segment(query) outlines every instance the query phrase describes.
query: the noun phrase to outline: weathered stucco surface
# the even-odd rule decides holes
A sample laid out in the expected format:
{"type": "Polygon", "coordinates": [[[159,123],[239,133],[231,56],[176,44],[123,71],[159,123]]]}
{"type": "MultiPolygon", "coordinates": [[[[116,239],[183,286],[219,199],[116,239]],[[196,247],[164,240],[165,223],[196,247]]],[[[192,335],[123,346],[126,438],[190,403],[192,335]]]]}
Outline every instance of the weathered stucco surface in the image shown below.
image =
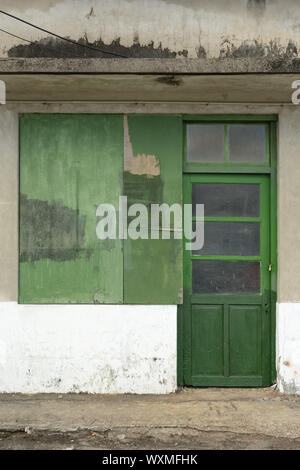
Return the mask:
{"type": "MultiPolygon", "coordinates": [[[[74,101],[79,102],[87,101],[92,102],[152,102],[154,106],[164,102],[189,103],[193,107],[195,102],[214,103],[251,103],[291,104],[292,88],[292,82],[300,79],[300,74],[250,74],[204,75],[199,74],[183,75],[175,75],[180,84],[175,86],[162,80],[173,76],[149,74],[132,74],[128,73],[110,74],[59,74],[53,73],[23,74],[13,73],[11,74],[0,74],[0,79],[5,82],[7,94],[6,98],[8,103],[14,101],[39,101],[48,104],[53,101],[70,102],[74,101]]],[[[159,112],[159,108],[153,108],[155,113],[159,112]]]]}
{"type": "MultiPolygon", "coordinates": [[[[174,0],[110,0],[42,0],[38,1],[26,0],[11,1],[4,0],[0,3],[3,10],[57,34],[106,51],[123,55],[127,57],[158,57],[221,58],[270,57],[275,60],[292,58],[299,56],[300,38],[300,10],[297,0],[226,0],[174,0]]],[[[1,32],[1,45],[0,56],[5,57],[105,57],[107,54],[73,45],[1,14],[1,28],[24,39],[22,40],[1,32]]]]}
{"type": "Polygon", "coordinates": [[[21,73],[42,74],[50,73],[55,74],[130,74],[165,74],[160,77],[156,77],[158,84],[171,86],[177,89],[184,83],[184,77],[177,75],[214,74],[240,74],[253,73],[261,74],[300,73],[300,58],[296,57],[271,59],[267,57],[253,58],[255,57],[236,58],[176,58],[127,58],[39,58],[24,58],[8,57],[0,60],[0,73],[23,74],[21,73]]]}
{"type": "Polygon", "coordinates": [[[300,138],[300,105],[294,105],[287,109],[283,108],[279,114],[278,131],[278,261],[279,269],[278,300],[281,302],[300,302],[300,258],[299,254],[300,238],[299,222],[300,206],[300,162],[299,158],[300,138]]]}
{"type": "Polygon", "coordinates": [[[277,304],[276,328],[277,332],[277,383],[281,392],[289,394],[300,394],[300,302],[285,302],[277,304]]]}
{"type": "Polygon", "coordinates": [[[176,306],[164,306],[72,305],[19,305],[14,302],[0,302],[1,327],[0,332],[0,392],[20,392],[25,393],[48,392],[62,393],[71,392],[106,393],[170,393],[175,391],[176,385],[176,306]]]}
{"type": "MultiPolygon", "coordinates": [[[[281,391],[299,393],[299,337],[297,333],[300,293],[300,259],[297,255],[300,243],[299,224],[300,191],[299,186],[300,106],[273,104],[266,105],[248,104],[204,104],[184,102],[180,103],[87,103],[9,103],[10,112],[5,106],[0,106],[0,155],[1,163],[0,206],[2,213],[0,255],[1,268],[0,285],[0,314],[4,324],[8,325],[1,346],[1,351],[7,351],[5,344],[9,344],[8,351],[20,360],[18,367],[35,364],[50,364],[53,357],[52,339],[58,334],[65,339],[60,322],[66,322],[66,330],[69,326],[68,320],[74,314],[73,307],[63,307],[59,312],[60,319],[48,333],[42,325],[42,308],[37,306],[21,312],[15,302],[7,302],[17,300],[18,280],[18,112],[48,112],[151,113],[159,112],[175,114],[192,112],[202,114],[226,113],[263,114],[271,113],[279,115],[278,135],[278,240],[279,266],[277,336],[278,379],[281,391]],[[36,328],[37,323],[41,331],[40,341],[45,341],[43,355],[30,344],[31,330],[36,328]],[[28,356],[24,356],[23,345],[24,334],[28,345],[28,356]],[[19,329],[19,333],[14,332],[17,324],[19,329]]],[[[100,354],[102,346],[96,343],[104,331],[92,311],[91,315],[86,314],[85,306],[79,308],[74,333],[84,327],[86,338],[90,338],[95,355],[100,354]],[[97,336],[93,333],[97,325],[97,336]]],[[[61,372],[67,391],[71,386],[68,380],[68,368],[73,360],[69,348],[65,356],[63,347],[56,359],[56,364],[64,358],[64,364],[69,364],[61,372]]],[[[42,391],[44,386],[53,377],[59,377],[51,368],[51,374],[43,365],[43,376],[39,375],[34,385],[35,391],[42,391]]],[[[166,322],[166,331],[162,328],[161,332],[165,346],[176,353],[173,337],[164,336],[169,329],[170,316],[166,322]]],[[[147,322],[151,315],[147,309],[142,309],[143,313],[138,319],[147,332],[147,322]]],[[[87,347],[82,353],[80,360],[86,364],[90,359],[89,351],[87,347]]],[[[15,391],[24,391],[22,383],[14,377],[13,382],[15,391]]],[[[87,389],[84,373],[78,382],[80,391],[87,389]]],[[[110,324],[106,331],[111,341],[111,335],[115,333],[115,325],[110,324]]],[[[139,306],[131,308],[129,315],[140,314],[139,306]]],[[[50,314],[47,310],[44,319],[51,327],[50,314]]],[[[90,390],[100,390],[98,381],[90,386],[90,390]]],[[[4,383],[2,391],[12,391],[8,383],[4,383]]],[[[64,390],[58,381],[52,390],[64,390]]],[[[126,390],[117,383],[115,391],[126,390]]],[[[92,362],[90,372],[95,371],[96,362],[92,362]]],[[[150,357],[156,357],[155,344],[150,357]]],[[[158,336],[154,327],[152,340],[158,336]]],[[[33,381],[26,385],[28,391],[33,385],[33,381]]],[[[117,359],[120,349],[113,355],[117,359]]],[[[122,314],[117,312],[117,317],[122,319],[122,314]]],[[[126,334],[131,335],[125,326],[126,334]]],[[[11,374],[7,380],[13,379],[11,374]]],[[[159,319],[157,326],[161,325],[159,319]]],[[[160,373],[157,368],[158,378],[160,373]]]]}
{"type": "Polygon", "coordinates": [[[18,185],[18,154],[19,150],[18,133],[18,114],[8,111],[1,104],[0,109],[0,213],[1,220],[0,239],[0,301],[6,301],[17,300],[18,290],[18,194],[19,190],[18,185]]]}

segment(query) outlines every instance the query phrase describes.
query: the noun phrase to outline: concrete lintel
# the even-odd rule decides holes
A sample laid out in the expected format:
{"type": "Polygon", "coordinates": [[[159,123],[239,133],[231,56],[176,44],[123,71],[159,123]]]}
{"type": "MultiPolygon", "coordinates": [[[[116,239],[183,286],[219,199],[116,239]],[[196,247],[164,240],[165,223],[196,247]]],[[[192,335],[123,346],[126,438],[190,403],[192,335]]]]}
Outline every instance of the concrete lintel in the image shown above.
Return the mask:
{"type": "Polygon", "coordinates": [[[111,59],[95,58],[6,58],[0,59],[0,73],[53,73],[57,74],[74,73],[93,73],[110,74],[114,73],[119,74],[123,73],[144,74],[229,74],[260,73],[291,73],[300,72],[300,58],[289,59],[278,57],[266,58],[248,58],[202,59],[189,59],[185,58],[177,59],[146,58],[136,59],[110,58],[111,59]]]}

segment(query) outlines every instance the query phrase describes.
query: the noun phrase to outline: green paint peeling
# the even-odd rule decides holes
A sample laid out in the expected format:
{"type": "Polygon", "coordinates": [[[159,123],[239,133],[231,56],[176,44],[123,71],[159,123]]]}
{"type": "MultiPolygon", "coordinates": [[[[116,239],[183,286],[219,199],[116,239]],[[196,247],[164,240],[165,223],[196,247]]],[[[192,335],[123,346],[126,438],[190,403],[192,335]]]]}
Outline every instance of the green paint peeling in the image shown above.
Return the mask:
{"type": "MultiPolygon", "coordinates": [[[[170,204],[181,203],[182,181],[182,122],[180,116],[162,116],[148,115],[138,116],[130,115],[125,121],[128,125],[128,134],[132,151],[130,155],[152,155],[159,164],[160,174],[134,174],[130,171],[124,171],[124,194],[128,196],[128,204],[137,203],[143,203],[149,208],[152,203],[160,204],[164,202],[170,204]]],[[[160,240],[146,240],[124,240],[124,303],[143,304],[177,304],[181,302],[180,290],[182,286],[182,240],[174,240],[172,236],[169,240],[162,240],[160,231],[160,240]]],[[[125,133],[125,156],[127,142],[125,133]]]]}

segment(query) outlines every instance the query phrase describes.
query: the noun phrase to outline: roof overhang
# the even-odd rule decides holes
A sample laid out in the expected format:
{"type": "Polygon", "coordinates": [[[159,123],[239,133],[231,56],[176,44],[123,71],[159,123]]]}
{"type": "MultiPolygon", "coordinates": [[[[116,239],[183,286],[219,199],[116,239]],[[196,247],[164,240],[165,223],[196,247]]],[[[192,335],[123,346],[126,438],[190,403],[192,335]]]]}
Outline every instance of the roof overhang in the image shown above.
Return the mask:
{"type": "Polygon", "coordinates": [[[272,71],[266,71],[266,59],[241,59],[237,60],[225,59],[221,60],[189,59],[0,59],[0,79],[6,83],[7,101],[62,101],[66,102],[79,101],[125,101],[136,102],[143,101],[175,102],[260,103],[271,103],[280,104],[291,103],[292,82],[300,79],[300,66],[297,60],[294,72],[272,71]]]}

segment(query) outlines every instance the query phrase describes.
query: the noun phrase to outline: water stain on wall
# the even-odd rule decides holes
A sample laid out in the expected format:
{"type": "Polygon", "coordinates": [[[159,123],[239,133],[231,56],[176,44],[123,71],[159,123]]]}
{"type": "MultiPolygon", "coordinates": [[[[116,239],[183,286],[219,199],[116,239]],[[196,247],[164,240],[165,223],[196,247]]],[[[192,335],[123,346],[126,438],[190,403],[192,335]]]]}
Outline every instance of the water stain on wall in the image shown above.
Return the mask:
{"type": "Polygon", "coordinates": [[[20,44],[12,47],[7,51],[8,57],[14,57],[33,58],[37,57],[52,58],[110,58],[115,57],[111,54],[119,54],[129,58],[164,58],[187,57],[188,50],[171,51],[168,47],[163,48],[161,42],[156,48],[153,41],[146,45],[141,45],[137,36],[135,37],[131,46],[126,46],[122,45],[119,38],[114,39],[110,44],[106,44],[101,38],[91,43],[88,41],[87,36],[79,38],[77,42],[82,45],[89,46],[103,50],[104,52],[81,47],[58,38],[49,36],[40,40],[27,44],[20,44]]]}
{"type": "Polygon", "coordinates": [[[256,16],[262,15],[266,8],[266,0],[248,0],[247,3],[247,8],[250,12],[256,16]]]}
{"type": "Polygon", "coordinates": [[[291,39],[285,47],[279,42],[272,39],[268,44],[257,40],[250,41],[243,41],[240,45],[227,38],[222,41],[220,48],[220,58],[230,58],[234,59],[243,58],[261,58],[265,57],[271,59],[277,59],[288,60],[297,57],[298,53],[296,44],[291,39]]]}
{"type": "Polygon", "coordinates": [[[83,249],[84,243],[86,216],[80,215],[79,211],[65,206],[58,201],[50,203],[36,199],[30,199],[25,195],[21,195],[20,198],[20,261],[29,261],[31,262],[46,258],[57,261],[75,260],[83,251],[89,258],[92,251],[83,249]]]}

